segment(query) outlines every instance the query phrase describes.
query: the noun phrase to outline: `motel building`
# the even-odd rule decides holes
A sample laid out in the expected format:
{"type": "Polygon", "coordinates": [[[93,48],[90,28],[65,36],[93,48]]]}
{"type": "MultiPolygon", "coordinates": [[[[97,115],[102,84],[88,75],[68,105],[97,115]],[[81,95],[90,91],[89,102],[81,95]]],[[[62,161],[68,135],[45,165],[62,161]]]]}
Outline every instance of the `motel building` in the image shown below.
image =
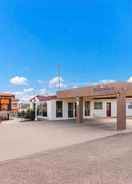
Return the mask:
{"type": "Polygon", "coordinates": [[[17,105],[18,101],[16,99],[14,94],[8,93],[0,93],[0,119],[7,119],[9,118],[9,114],[16,114],[18,110],[18,106],[17,105]]]}
{"type": "Polygon", "coordinates": [[[117,118],[116,125],[117,130],[121,130],[126,129],[126,117],[132,117],[132,83],[120,82],[119,83],[101,84],[100,85],[84,87],[71,89],[57,92],[56,96],[37,96],[31,99],[31,108],[35,109],[35,114],[36,120],[46,119],[49,120],[69,120],[74,119],[79,123],[83,122],[84,119],[105,118],[117,118]]]}

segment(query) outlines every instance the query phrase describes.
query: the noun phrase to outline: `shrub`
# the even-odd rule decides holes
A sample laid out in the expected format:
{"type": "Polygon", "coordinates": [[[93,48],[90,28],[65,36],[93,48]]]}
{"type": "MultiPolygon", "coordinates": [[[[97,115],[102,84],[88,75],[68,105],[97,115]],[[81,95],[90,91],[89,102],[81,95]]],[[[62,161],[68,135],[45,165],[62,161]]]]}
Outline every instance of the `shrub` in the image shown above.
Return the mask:
{"type": "Polygon", "coordinates": [[[34,111],[29,109],[29,111],[28,109],[26,113],[25,114],[25,119],[34,120],[35,120],[35,112],[34,111]]]}
{"type": "Polygon", "coordinates": [[[30,120],[33,120],[31,121],[35,120],[35,112],[32,110],[28,109],[27,111],[23,111],[18,113],[18,117],[30,120]]]}

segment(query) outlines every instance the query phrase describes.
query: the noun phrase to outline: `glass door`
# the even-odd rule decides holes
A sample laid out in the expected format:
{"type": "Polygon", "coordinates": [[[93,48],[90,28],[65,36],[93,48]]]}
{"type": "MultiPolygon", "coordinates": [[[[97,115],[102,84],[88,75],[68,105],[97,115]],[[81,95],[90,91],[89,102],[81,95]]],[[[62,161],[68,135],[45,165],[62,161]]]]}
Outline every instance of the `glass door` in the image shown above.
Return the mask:
{"type": "Polygon", "coordinates": [[[107,102],[106,107],[106,111],[107,117],[111,117],[111,102],[107,102]]]}
{"type": "Polygon", "coordinates": [[[74,104],[72,103],[68,103],[68,118],[73,118],[74,116],[74,104]]]}

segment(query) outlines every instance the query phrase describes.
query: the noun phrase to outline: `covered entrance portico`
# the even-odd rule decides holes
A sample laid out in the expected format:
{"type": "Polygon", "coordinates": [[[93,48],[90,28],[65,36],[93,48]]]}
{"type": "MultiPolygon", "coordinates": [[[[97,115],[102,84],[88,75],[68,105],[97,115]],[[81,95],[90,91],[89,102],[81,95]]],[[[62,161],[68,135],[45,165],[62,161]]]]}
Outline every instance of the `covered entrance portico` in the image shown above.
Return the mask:
{"type": "MultiPolygon", "coordinates": [[[[74,98],[76,102],[76,122],[79,123],[83,122],[84,118],[85,120],[84,113],[84,98],[87,98],[87,101],[93,101],[97,99],[114,99],[116,102],[116,108],[115,112],[116,112],[115,116],[116,120],[116,129],[118,130],[122,130],[126,129],[126,99],[128,92],[126,88],[124,86],[123,88],[119,86],[113,85],[115,86],[103,85],[104,86],[99,85],[98,86],[90,87],[79,88],[70,90],[62,91],[58,92],[57,97],[58,95],[58,98],[68,99],[69,98],[74,98]]],[[[106,117],[111,117],[111,109],[110,109],[106,109],[106,117]],[[110,111],[108,112],[107,110],[108,110],[110,111]]],[[[111,103],[109,102],[105,103],[107,104],[106,107],[107,108],[108,108],[107,105],[111,108],[111,103]]],[[[93,119],[94,117],[94,113],[92,117],[93,119]]]]}
{"type": "MultiPolygon", "coordinates": [[[[126,129],[126,96],[122,93],[118,93],[117,96],[116,101],[117,99],[117,113],[116,120],[117,118],[116,125],[116,129],[118,130],[122,130],[126,129]]],[[[77,102],[77,113],[76,120],[78,123],[82,123],[84,119],[83,113],[84,109],[82,108],[84,108],[83,103],[83,97],[78,97],[76,98],[77,102]]]]}

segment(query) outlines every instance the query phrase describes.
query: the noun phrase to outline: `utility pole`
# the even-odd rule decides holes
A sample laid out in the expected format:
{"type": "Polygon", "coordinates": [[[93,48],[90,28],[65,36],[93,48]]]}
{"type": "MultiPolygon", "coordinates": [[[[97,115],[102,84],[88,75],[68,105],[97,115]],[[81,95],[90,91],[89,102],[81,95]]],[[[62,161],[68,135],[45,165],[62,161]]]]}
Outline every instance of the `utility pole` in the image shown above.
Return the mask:
{"type": "Polygon", "coordinates": [[[57,71],[58,83],[58,87],[60,90],[61,86],[61,65],[59,63],[57,66],[57,71]]]}

